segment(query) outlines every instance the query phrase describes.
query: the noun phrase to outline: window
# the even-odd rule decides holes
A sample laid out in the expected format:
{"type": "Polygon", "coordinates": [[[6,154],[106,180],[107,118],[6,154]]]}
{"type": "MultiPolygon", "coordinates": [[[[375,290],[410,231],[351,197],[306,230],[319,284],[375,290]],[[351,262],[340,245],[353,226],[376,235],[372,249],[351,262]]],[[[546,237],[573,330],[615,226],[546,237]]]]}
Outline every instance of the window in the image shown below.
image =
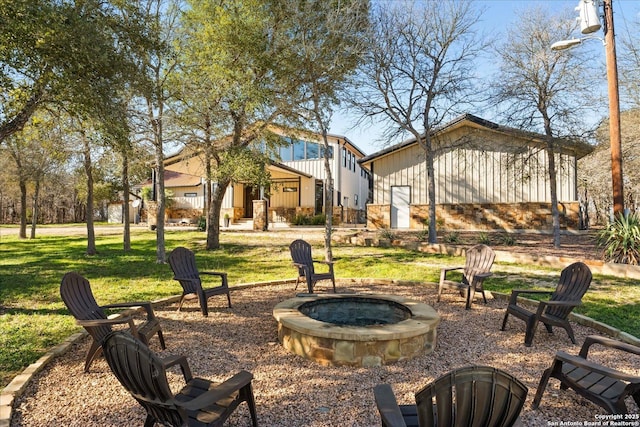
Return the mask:
{"type": "MultiPolygon", "coordinates": [[[[320,158],[324,158],[325,149],[324,145],[320,145],[320,158]]],[[[328,158],[333,158],[333,147],[329,146],[331,147],[328,147],[328,158]]]]}
{"type": "Polygon", "coordinates": [[[193,192],[186,192],[185,194],[184,192],[184,197],[197,197],[197,193],[193,192]]]}
{"type": "Polygon", "coordinates": [[[282,161],[290,161],[293,159],[292,154],[292,146],[290,145],[286,145],[288,146],[284,146],[280,147],[280,151],[279,152],[281,160],[282,161]]]}
{"type": "Polygon", "coordinates": [[[309,159],[319,159],[320,147],[317,143],[307,142],[307,154],[306,158],[309,159]]]}
{"type": "Polygon", "coordinates": [[[347,167],[347,152],[345,147],[342,148],[342,149],[343,167],[347,167]]]}
{"type": "Polygon", "coordinates": [[[305,142],[303,141],[295,141],[293,145],[293,160],[304,160],[305,158],[305,142]]]}

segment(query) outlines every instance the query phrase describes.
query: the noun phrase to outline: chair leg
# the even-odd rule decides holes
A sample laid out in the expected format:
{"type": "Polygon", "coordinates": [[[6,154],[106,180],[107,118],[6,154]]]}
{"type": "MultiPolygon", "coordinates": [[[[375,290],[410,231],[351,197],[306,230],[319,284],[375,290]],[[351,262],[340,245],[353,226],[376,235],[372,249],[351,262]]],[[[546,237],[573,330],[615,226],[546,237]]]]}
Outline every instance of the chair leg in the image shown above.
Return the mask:
{"type": "Polygon", "coordinates": [[[573,330],[571,326],[567,320],[567,323],[564,325],[563,326],[567,333],[570,339],[574,345],[576,344],[576,340],[575,339],[573,330]]]}
{"type": "Polygon", "coordinates": [[[228,281],[226,273],[225,273],[221,276],[222,282],[222,286],[226,288],[226,292],[228,303],[228,307],[231,308],[231,302],[230,293],[228,285],[228,281]]]}
{"type": "Polygon", "coordinates": [[[228,291],[227,290],[226,294],[228,302],[228,307],[231,308],[231,303],[230,292],[228,291]]]}
{"type": "Polygon", "coordinates": [[[336,293],[336,291],[335,278],[332,277],[331,282],[332,280],[333,289],[333,293],[336,293]]]}
{"type": "Polygon", "coordinates": [[[94,360],[101,354],[102,350],[102,348],[100,344],[95,341],[96,340],[92,338],[92,343],[87,355],[85,362],[84,372],[89,372],[90,365],[92,364],[93,360],[94,360]]]}
{"type": "Polygon", "coordinates": [[[181,308],[184,302],[186,296],[187,295],[183,293],[179,302],[179,304],[177,310],[177,311],[181,311],[181,308]]]}
{"type": "Polygon", "coordinates": [[[241,391],[242,392],[247,403],[251,418],[253,427],[258,427],[257,419],[257,415],[255,401],[253,391],[250,383],[243,387],[241,391]]]}
{"type": "Polygon", "coordinates": [[[502,324],[501,331],[504,331],[506,326],[507,320],[509,315],[508,308],[506,312],[505,311],[505,316],[504,316],[502,324]]]}
{"type": "Polygon", "coordinates": [[[538,386],[534,399],[532,403],[532,408],[536,410],[539,406],[541,399],[546,388],[550,377],[553,370],[556,364],[561,362],[555,360],[551,367],[544,371],[538,386]]]}
{"type": "Polygon", "coordinates": [[[310,277],[307,277],[307,282],[308,292],[309,294],[313,294],[313,290],[314,284],[310,277]]]}
{"type": "Polygon", "coordinates": [[[532,344],[533,340],[536,330],[538,322],[538,321],[537,317],[530,317],[526,322],[525,342],[525,346],[530,347],[532,344]]]}
{"type": "Polygon", "coordinates": [[[466,293],[466,310],[472,309],[471,308],[471,304],[473,303],[475,296],[475,291],[472,286],[469,286],[466,293]]]}
{"type": "Polygon", "coordinates": [[[208,317],[208,313],[207,298],[203,291],[198,293],[198,297],[202,313],[205,317],[208,317]]]}
{"type": "Polygon", "coordinates": [[[161,330],[158,330],[157,335],[158,333],[159,342],[160,340],[161,347],[163,350],[166,349],[165,341],[163,335],[163,334],[161,330]]]}

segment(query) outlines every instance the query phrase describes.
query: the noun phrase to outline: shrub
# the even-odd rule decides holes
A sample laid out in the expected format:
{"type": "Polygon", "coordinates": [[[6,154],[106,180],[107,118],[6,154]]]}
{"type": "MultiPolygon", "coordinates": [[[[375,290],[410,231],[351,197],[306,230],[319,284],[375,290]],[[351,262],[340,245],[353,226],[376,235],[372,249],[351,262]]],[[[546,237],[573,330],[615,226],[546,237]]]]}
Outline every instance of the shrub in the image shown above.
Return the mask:
{"type": "Polygon", "coordinates": [[[516,238],[513,236],[509,234],[502,234],[500,237],[500,241],[503,245],[507,246],[511,246],[515,245],[516,241],[516,238]]]}
{"type": "Polygon", "coordinates": [[[310,218],[309,221],[311,225],[322,225],[326,224],[326,218],[325,214],[317,214],[310,218]]]}
{"type": "Polygon", "coordinates": [[[206,229],[206,217],[204,216],[200,216],[198,219],[197,225],[198,231],[205,231],[206,229]]]}
{"type": "Polygon", "coordinates": [[[308,218],[306,215],[300,214],[298,214],[294,216],[291,222],[294,225],[308,225],[308,218]]]}
{"type": "Polygon", "coordinates": [[[419,241],[423,241],[428,240],[429,233],[428,229],[422,229],[424,230],[420,230],[417,234],[417,238],[419,241]]]}
{"type": "Polygon", "coordinates": [[[488,233],[484,232],[480,232],[478,238],[478,243],[486,245],[490,245],[491,243],[491,239],[488,233]]]}
{"type": "Polygon", "coordinates": [[[460,238],[459,233],[455,232],[451,232],[446,235],[445,234],[444,241],[447,243],[451,243],[453,244],[460,243],[460,238]]]}
{"type": "Polygon", "coordinates": [[[384,239],[388,239],[391,241],[393,241],[395,239],[395,235],[393,233],[390,229],[385,228],[380,231],[380,238],[384,239]]]}
{"type": "Polygon", "coordinates": [[[624,264],[634,265],[638,265],[640,260],[640,217],[636,212],[627,216],[619,215],[613,223],[599,233],[598,238],[598,246],[604,246],[605,250],[604,255],[605,261],[624,264]]]}

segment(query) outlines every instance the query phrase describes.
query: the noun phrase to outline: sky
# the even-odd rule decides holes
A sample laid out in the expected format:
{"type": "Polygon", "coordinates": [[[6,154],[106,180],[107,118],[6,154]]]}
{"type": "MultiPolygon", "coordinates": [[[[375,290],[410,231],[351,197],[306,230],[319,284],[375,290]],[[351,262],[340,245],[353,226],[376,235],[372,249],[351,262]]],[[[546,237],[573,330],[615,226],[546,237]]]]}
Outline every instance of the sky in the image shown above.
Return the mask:
{"type": "MultiPolygon", "coordinates": [[[[534,6],[541,6],[548,9],[551,13],[559,13],[566,10],[573,10],[578,4],[580,0],[476,0],[475,3],[486,10],[483,16],[481,31],[489,32],[499,36],[506,33],[508,29],[517,19],[516,12],[534,6]]],[[[330,133],[345,136],[367,155],[378,151],[389,145],[401,142],[400,140],[394,141],[381,141],[384,130],[381,125],[365,125],[354,128],[355,118],[342,111],[337,111],[334,115],[330,129],[330,133]]],[[[640,0],[612,0],[613,4],[615,33],[618,39],[622,31],[640,31],[640,29],[631,27],[631,23],[640,13],[640,0]]],[[[469,113],[506,125],[508,123],[501,123],[499,118],[488,116],[484,111],[468,111],[469,113]]],[[[597,42],[592,42],[590,47],[585,42],[580,48],[593,48],[597,52],[597,42]]],[[[594,124],[603,117],[591,117],[594,124]]],[[[604,64],[605,58],[604,49],[602,50],[601,59],[604,64]]],[[[492,70],[486,69],[480,74],[489,74],[492,70]]],[[[603,37],[601,30],[597,34],[603,37]]],[[[575,37],[580,37],[579,30],[575,37]]],[[[602,80],[605,86],[606,81],[602,80]]]]}

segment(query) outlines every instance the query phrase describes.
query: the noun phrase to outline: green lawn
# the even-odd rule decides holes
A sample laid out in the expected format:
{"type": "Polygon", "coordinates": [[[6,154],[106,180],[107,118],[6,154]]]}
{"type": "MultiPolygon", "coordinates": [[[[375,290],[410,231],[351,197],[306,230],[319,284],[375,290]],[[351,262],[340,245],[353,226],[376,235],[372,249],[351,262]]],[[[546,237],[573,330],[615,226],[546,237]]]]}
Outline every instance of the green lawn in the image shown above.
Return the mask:
{"type": "MultiPolygon", "coordinates": [[[[79,330],[59,297],[59,282],[64,273],[71,270],[79,272],[90,280],[94,294],[99,304],[122,301],[151,300],[180,293],[179,284],[171,280],[172,274],[168,265],[156,264],[155,232],[135,230],[132,236],[132,250],[126,253],[122,251],[121,235],[97,236],[98,255],[89,257],[85,255],[86,241],[84,236],[45,236],[32,240],[21,240],[3,232],[0,241],[0,386],[4,387],[13,376],[67,336],[79,330]]],[[[230,285],[295,277],[289,258],[288,245],[292,238],[282,238],[278,232],[249,235],[235,232],[223,233],[221,237],[222,250],[204,251],[205,233],[179,230],[166,232],[166,251],[181,244],[195,250],[200,270],[222,270],[227,272],[230,285]]],[[[461,258],[432,255],[396,248],[358,247],[335,245],[336,275],[340,278],[380,278],[422,282],[437,282],[440,268],[445,265],[459,265],[465,261],[461,258]]],[[[596,276],[582,306],[576,311],[640,337],[640,288],[631,280],[596,276]]],[[[485,284],[487,289],[508,293],[513,287],[530,287],[532,283],[553,285],[560,273],[548,268],[496,263],[493,269],[495,276],[485,284]]],[[[320,259],[323,251],[318,242],[313,253],[320,259]]]]}

